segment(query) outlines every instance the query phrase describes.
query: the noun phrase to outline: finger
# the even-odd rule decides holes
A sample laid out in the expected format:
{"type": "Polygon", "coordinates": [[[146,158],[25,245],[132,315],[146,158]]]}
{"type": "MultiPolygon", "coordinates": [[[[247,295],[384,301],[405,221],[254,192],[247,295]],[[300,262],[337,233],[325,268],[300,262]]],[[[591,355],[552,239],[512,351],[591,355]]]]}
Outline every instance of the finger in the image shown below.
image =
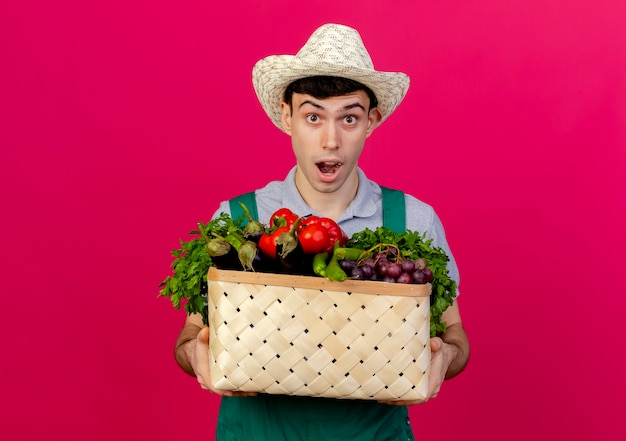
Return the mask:
{"type": "Polygon", "coordinates": [[[436,352],[440,350],[443,346],[443,342],[440,337],[435,337],[430,339],[430,347],[432,352],[436,352]]]}
{"type": "Polygon", "coordinates": [[[432,391],[429,397],[430,398],[435,398],[437,397],[441,387],[439,386],[432,391]]]}
{"type": "Polygon", "coordinates": [[[390,405],[395,406],[409,406],[417,404],[420,404],[425,402],[425,400],[398,400],[392,401],[378,400],[378,403],[390,405]]]}
{"type": "Polygon", "coordinates": [[[236,396],[239,397],[247,397],[259,395],[257,394],[259,393],[255,392],[240,391],[222,390],[210,390],[218,395],[230,397],[236,396]]]}
{"type": "Polygon", "coordinates": [[[209,341],[209,328],[207,327],[203,327],[200,331],[197,337],[198,340],[204,344],[208,345],[209,341]]]}
{"type": "Polygon", "coordinates": [[[198,377],[197,380],[201,388],[201,389],[206,390],[213,393],[217,393],[216,391],[212,389],[209,385],[207,385],[201,377],[198,377]]]}
{"type": "Polygon", "coordinates": [[[242,391],[240,392],[236,392],[236,395],[241,396],[249,397],[250,396],[256,396],[259,394],[256,392],[242,391]]]}
{"type": "Polygon", "coordinates": [[[235,391],[231,391],[232,396],[246,397],[257,396],[258,394],[257,392],[253,392],[235,391]]]}

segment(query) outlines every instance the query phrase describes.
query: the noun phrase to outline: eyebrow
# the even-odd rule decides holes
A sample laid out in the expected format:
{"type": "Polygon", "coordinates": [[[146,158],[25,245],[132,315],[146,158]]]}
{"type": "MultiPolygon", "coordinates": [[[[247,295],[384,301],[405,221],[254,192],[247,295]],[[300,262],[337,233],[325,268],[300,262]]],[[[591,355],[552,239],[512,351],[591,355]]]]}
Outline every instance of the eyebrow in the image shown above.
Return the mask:
{"type": "MultiPolygon", "coordinates": [[[[367,111],[366,110],[363,105],[357,102],[357,103],[348,104],[339,110],[344,112],[354,108],[359,108],[363,110],[363,111],[367,111]]],[[[305,100],[300,104],[299,108],[303,107],[305,104],[309,104],[321,110],[325,110],[323,106],[317,103],[310,100],[305,100]]]]}

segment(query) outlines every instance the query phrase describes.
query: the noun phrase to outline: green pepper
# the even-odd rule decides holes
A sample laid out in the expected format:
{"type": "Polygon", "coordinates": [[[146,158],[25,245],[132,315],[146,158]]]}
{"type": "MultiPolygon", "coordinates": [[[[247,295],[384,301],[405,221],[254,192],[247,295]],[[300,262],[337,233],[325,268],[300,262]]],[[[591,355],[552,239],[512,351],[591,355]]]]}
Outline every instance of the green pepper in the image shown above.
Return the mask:
{"type": "Polygon", "coordinates": [[[340,264],[340,260],[351,260],[356,262],[363,258],[370,256],[371,252],[363,250],[359,248],[343,248],[339,246],[339,242],[335,242],[334,249],[332,255],[324,272],[327,278],[334,281],[344,281],[348,276],[346,272],[342,268],[340,264]]]}
{"type": "Polygon", "coordinates": [[[347,278],[347,274],[341,267],[338,260],[337,256],[334,252],[329,261],[325,271],[325,277],[333,281],[343,281],[347,278]]]}
{"type": "Polygon", "coordinates": [[[359,248],[350,248],[336,247],[333,253],[337,256],[337,260],[351,260],[356,262],[365,257],[368,257],[371,253],[363,250],[359,248]]]}
{"type": "Polygon", "coordinates": [[[326,272],[327,264],[328,260],[331,255],[331,252],[322,252],[315,255],[313,259],[312,265],[314,274],[324,277],[326,276],[326,272]]]}

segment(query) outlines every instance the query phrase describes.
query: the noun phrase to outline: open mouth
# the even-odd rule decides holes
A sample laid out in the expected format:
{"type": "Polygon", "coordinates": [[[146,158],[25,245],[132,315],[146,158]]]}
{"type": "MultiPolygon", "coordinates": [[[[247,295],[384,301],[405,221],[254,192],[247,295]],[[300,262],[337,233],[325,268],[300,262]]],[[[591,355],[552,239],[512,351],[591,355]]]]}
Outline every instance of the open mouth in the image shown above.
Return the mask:
{"type": "Polygon", "coordinates": [[[342,163],[340,162],[319,162],[321,163],[317,163],[317,166],[322,173],[327,174],[332,174],[336,172],[342,165],[342,163]]]}

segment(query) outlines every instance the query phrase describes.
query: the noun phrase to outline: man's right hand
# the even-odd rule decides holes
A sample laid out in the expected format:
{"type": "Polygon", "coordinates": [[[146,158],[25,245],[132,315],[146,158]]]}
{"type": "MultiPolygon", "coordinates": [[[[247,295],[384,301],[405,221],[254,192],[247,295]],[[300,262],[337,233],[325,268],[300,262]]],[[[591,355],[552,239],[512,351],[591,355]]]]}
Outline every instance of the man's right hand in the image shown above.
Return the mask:
{"type": "Polygon", "coordinates": [[[191,358],[190,363],[196,376],[198,382],[203,389],[218,393],[211,386],[209,367],[209,327],[203,327],[198,334],[195,340],[189,342],[193,347],[191,353],[190,352],[191,358]]]}
{"type": "Polygon", "coordinates": [[[190,316],[187,320],[176,346],[176,358],[181,368],[191,375],[195,376],[202,389],[212,392],[221,396],[256,396],[257,392],[248,392],[221,390],[215,389],[212,385],[210,377],[209,354],[209,328],[205,326],[199,326],[198,317],[190,316]],[[196,333],[195,337],[191,336],[196,333]]]}

